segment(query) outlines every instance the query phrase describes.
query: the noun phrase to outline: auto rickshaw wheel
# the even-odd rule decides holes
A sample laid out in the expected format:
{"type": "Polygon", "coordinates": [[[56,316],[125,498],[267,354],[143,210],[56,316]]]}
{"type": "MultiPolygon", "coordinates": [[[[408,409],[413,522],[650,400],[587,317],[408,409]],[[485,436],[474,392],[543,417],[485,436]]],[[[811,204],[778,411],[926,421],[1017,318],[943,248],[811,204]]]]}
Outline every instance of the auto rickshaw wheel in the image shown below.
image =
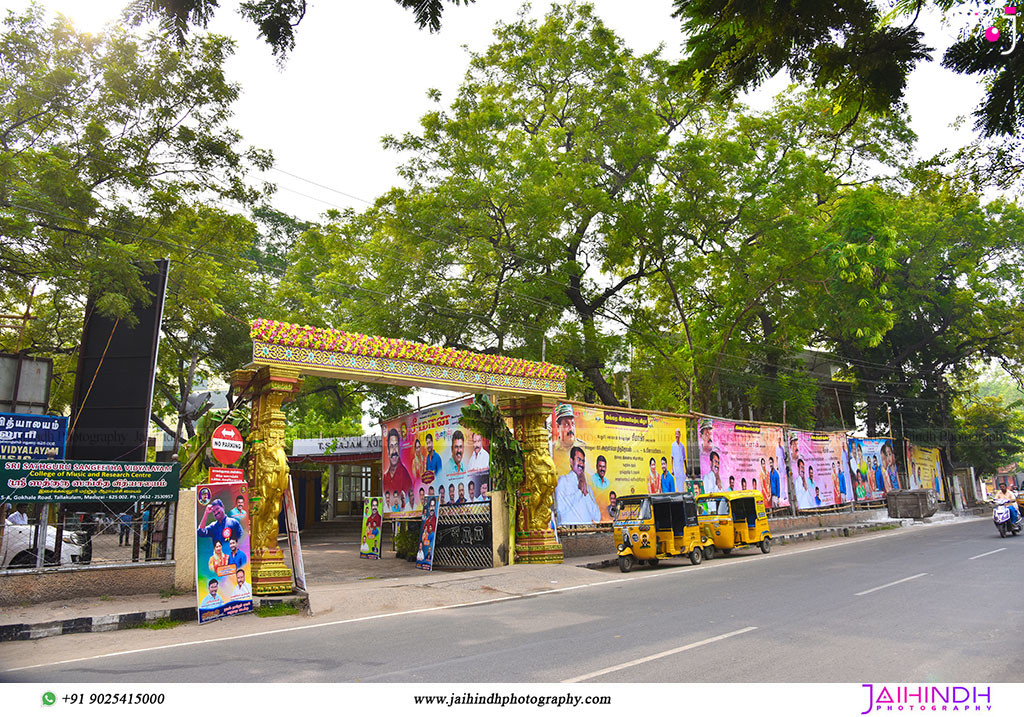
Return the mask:
{"type": "Polygon", "coordinates": [[[732,550],[733,549],[725,548],[721,549],[721,550],[724,555],[728,555],[731,554],[732,550]]]}
{"type": "Polygon", "coordinates": [[[621,572],[626,573],[630,572],[633,565],[634,559],[633,555],[623,555],[618,557],[618,561],[619,567],[621,572]]]}
{"type": "Polygon", "coordinates": [[[708,545],[703,548],[703,556],[705,560],[709,560],[713,559],[715,549],[713,545],[708,545]]]}
{"type": "Polygon", "coordinates": [[[659,558],[651,558],[647,560],[647,562],[650,566],[657,566],[659,563],[659,558]]]}
{"type": "Polygon", "coordinates": [[[766,554],[770,552],[771,546],[771,541],[770,537],[765,537],[761,542],[760,546],[762,553],[766,554]]]}
{"type": "Polygon", "coordinates": [[[698,565],[702,562],[703,558],[703,550],[699,545],[693,549],[690,555],[690,560],[693,565],[698,565]]]}

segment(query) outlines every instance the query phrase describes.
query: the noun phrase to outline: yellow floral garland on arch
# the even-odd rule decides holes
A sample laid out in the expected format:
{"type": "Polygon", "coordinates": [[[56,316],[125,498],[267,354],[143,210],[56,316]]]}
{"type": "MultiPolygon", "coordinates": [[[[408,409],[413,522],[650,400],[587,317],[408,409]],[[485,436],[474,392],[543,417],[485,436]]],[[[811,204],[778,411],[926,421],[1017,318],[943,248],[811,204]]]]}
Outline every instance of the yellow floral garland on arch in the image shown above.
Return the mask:
{"type": "Polygon", "coordinates": [[[457,349],[440,347],[398,339],[381,337],[262,319],[252,320],[250,335],[252,339],[272,344],[338,352],[353,355],[414,361],[430,365],[470,370],[490,374],[560,381],[564,381],[566,377],[564,369],[556,365],[502,356],[483,354],[457,349]]]}

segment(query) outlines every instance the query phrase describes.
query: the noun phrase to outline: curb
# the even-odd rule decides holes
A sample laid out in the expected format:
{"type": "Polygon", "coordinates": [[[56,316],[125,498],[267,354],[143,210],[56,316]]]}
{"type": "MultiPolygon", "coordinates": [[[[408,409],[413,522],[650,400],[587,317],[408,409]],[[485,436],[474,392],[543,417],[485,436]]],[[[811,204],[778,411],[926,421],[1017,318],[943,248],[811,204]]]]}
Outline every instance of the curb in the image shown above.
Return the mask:
{"type": "MultiPolygon", "coordinates": [[[[0,624],[0,643],[5,642],[40,639],[53,636],[104,632],[137,628],[162,619],[186,622],[194,622],[198,620],[197,610],[195,606],[159,610],[114,614],[102,616],[86,617],[37,623],[0,624]]],[[[297,596],[262,598],[254,599],[254,607],[271,606],[283,603],[292,603],[307,615],[312,615],[308,593],[299,592],[297,596]]]]}

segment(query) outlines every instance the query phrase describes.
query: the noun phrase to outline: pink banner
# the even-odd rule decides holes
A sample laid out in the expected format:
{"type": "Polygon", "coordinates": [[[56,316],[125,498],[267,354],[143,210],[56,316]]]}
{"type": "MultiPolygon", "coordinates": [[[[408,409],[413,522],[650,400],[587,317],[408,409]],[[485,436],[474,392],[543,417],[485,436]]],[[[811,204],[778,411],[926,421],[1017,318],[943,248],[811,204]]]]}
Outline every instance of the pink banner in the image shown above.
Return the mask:
{"type": "Polygon", "coordinates": [[[810,509],[838,505],[852,500],[852,484],[849,479],[848,458],[846,454],[846,434],[841,432],[824,433],[789,430],[787,434],[790,450],[790,468],[793,476],[794,498],[799,509],[810,509]]]}
{"type": "Polygon", "coordinates": [[[764,496],[766,507],[773,508],[789,505],[782,427],[747,423],[736,423],[720,419],[702,418],[698,421],[699,451],[704,493],[733,490],[759,490],[764,496]]]}

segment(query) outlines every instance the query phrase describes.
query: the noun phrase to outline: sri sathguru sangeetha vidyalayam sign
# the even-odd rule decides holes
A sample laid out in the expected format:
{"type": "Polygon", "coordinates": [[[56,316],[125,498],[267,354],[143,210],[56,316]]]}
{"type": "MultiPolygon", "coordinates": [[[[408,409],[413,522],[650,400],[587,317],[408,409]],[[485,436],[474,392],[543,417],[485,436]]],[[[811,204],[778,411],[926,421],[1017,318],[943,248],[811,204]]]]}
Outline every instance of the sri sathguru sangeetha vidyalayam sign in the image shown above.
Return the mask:
{"type": "Polygon", "coordinates": [[[0,464],[0,497],[9,502],[75,502],[98,501],[138,501],[163,502],[177,500],[180,480],[180,463],[87,462],[86,461],[5,461],[0,464]]]}

